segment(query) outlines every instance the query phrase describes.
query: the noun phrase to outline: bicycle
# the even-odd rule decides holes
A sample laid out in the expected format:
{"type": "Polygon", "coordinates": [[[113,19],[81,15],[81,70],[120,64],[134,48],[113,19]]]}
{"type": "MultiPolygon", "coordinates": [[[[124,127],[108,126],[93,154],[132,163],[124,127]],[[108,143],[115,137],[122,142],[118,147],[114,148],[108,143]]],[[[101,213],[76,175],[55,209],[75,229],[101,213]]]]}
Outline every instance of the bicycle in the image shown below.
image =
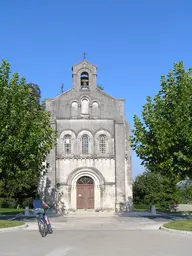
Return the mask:
{"type": "Polygon", "coordinates": [[[48,216],[46,214],[46,210],[43,211],[43,209],[36,209],[36,211],[38,211],[37,215],[37,219],[39,231],[42,237],[44,237],[48,234],[52,234],[53,232],[53,230],[50,223],[48,216]]]}

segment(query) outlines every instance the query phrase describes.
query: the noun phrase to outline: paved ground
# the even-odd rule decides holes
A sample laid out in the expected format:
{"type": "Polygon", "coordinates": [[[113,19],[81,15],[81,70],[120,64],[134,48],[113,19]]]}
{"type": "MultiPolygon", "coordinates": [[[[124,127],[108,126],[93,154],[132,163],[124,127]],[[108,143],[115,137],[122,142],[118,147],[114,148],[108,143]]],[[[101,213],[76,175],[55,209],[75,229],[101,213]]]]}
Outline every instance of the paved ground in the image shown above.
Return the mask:
{"type": "Polygon", "coordinates": [[[38,232],[36,223],[30,222],[28,229],[12,232],[0,233],[0,256],[70,256],[97,256],[95,255],[101,256],[105,255],[116,256],[120,255],[122,256],[131,254],[135,256],[141,255],[144,256],[172,256],[191,255],[191,236],[173,234],[158,230],[159,226],[166,221],[161,219],[157,220],[150,220],[146,218],[139,218],[117,217],[107,216],[109,217],[80,217],[62,218],[52,219],[52,225],[54,229],[54,234],[42,238],[38,232]]]}

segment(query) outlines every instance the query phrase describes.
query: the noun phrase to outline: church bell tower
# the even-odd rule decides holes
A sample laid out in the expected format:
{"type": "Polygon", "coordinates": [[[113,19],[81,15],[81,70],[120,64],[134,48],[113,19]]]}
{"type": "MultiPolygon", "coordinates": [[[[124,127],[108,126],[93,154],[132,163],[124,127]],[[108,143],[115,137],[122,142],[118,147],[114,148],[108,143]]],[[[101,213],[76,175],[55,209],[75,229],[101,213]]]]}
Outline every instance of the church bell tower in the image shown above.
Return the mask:
{"type": "Polygon", "coordinates": [[[97,74],[97,67],[93,64],[87,61],[85,57],[86,54],[84,52],[84,60],[77,64],[72,67],[73,86],[73,87],[77,91],[92,91],[96,90],[97,80],[96,82],[97,74]]]}

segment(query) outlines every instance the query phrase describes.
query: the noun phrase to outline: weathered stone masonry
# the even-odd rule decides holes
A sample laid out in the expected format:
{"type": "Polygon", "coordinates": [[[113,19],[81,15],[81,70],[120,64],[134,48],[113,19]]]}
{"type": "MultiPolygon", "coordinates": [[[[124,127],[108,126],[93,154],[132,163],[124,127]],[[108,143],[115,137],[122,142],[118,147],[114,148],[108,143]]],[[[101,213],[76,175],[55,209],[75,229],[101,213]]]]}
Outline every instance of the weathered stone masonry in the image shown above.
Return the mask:
{"type": "Polygon", "coordinates": [[[52,126],[57,132],[57,144],[47,157],[47,162],[50,166],[48,171],[47,178],[50,187],[60,192],[66,208],[74,210],[80,209],[109,210],[119,210],[119,203],[124,202],[125,199],[132,198],[132,179],[131,150],[128,141],[130,130],[128,123],[124,118],[124,100],[114,98],[97,88],[96,73],[96,66],[84,60],[72,68],[73,88],[52,99],[46,99],[46,110],[50,112],[52,126]]]}

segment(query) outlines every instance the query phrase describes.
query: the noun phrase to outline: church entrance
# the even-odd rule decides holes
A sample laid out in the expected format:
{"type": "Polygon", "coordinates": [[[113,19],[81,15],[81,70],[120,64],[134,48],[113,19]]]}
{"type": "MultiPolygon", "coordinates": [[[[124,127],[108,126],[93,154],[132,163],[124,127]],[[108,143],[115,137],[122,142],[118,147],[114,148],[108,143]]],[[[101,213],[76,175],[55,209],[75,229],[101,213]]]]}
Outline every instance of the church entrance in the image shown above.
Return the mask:
{"type": "Polygon", "coordinates": [[[77,209],[94,209],[94,183],[93,179],[87,176],[84,176],[80,178],[77,180],[76,188],[77,190],[76,197],[77,195],[77,209]]]}

